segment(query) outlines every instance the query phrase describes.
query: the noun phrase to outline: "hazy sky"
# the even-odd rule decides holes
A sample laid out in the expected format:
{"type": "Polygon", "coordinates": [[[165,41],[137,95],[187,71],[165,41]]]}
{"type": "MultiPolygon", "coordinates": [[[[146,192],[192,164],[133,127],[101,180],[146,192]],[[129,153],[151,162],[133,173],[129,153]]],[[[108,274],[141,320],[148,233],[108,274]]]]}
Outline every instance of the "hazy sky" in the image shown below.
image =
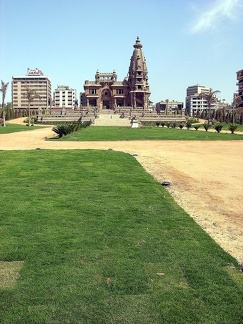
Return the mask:
{"type": "MultiPolygon", "coordinates": [[[[127,74],[136,37],[140,37],[147,63],[150,88],[151,94],[150,98],[154,103],[166,99],[184,101],[187,87],[192,85],[199,84],[221,91],[219,97],[231,102],[233,94],[237,89],[236,71],[243,69],[243,0],[97,0],[41,0],[37,1],[29,0],[0,0],[0,80],[11,83],[12,76],[19,76],[27,74],[27,67],[32,69],[39,68],[52,81],[52,91],[59,85],[67,85],[79,92],[83,90],[84,80],[93,80],[97,69],[101,72],[111,72],[115,69],[118,75],[118,80],[122,81],[127,74]]],[[[11,86],[9,84],[6,99],[10,102],[11,94],[11,86]]]]}

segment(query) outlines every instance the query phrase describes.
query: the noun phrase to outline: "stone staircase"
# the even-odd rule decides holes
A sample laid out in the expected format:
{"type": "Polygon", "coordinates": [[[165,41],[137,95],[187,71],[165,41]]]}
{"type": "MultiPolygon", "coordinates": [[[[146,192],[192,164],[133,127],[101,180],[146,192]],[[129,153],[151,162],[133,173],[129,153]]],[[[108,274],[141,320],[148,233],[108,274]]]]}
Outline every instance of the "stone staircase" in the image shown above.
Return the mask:
{"type": "Polygon", "coordinates": [[[112,112],[108,114],[99,114],[99,117],[95,119],[94,124],[94,126],[110,126],[131,127],[130,120],[127,118],[120,118],[120,116],[119,114],[115,114],[112,112]]]}

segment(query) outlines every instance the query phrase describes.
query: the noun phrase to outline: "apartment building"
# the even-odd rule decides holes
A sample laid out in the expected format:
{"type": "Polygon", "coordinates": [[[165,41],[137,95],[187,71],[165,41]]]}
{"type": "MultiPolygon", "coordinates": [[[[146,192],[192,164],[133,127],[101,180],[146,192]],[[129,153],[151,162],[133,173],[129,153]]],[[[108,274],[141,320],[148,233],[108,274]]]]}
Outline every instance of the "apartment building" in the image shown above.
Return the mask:
{"type": "Polygon", "coordinates": [[[66,108],[73,108],[77,107],[76,92],[77,91],[68,87],[70,86],[66,86],[60,85],[62,86],[58,86],[57,89],[54,90],[54,105],[55,107],[66,108]]]}
{"type": "Polygon", "coordinates": [[[37,95],[30,104],[30,106],[32,113],[36,113],[40,109],[45,109],[48,107],[48,103],[51,97],[51,82],[48,77],[44,75],[42,71],[37,68],[33,70],[29,69],[28,68],[26,76],[12,76],[12,101],[13,109],[16,109],[21,112],[28,109],[28,105],[27,94],[26,89],[29,88],[35,90],[37,95]]]}
{"type": "MultiPolygon", "coordinates": [[[[203,93],[209,93],[211,89],[201,85],[193,85],[195,86],[190,86],[187,88],[186,105],[186,113],[190,116],[197,116],[204,112],[208,110],[208,106],[207,102],[204,98],[200,98],[199,95],[203,93]]],[[[214,103],[212,104],[211,109],[212,112],[217,110],[219,109],[223,109],[228,106],[228,102],[224,99],[216,98],[214,103]]]]}
{"type": "Polygon", "coordinates": [[[190,86],[187,88],[186,99],[186,112],[189,116],[193,116],[197,114],[199,112],[201,113],[202,111],[207,109],[207,103],[205,99],[197,97],[202,93],[208,93],[210,90],[210,88],[206,88],[205,86],[201,85],[192,85],[194,86],[190,86]]]}

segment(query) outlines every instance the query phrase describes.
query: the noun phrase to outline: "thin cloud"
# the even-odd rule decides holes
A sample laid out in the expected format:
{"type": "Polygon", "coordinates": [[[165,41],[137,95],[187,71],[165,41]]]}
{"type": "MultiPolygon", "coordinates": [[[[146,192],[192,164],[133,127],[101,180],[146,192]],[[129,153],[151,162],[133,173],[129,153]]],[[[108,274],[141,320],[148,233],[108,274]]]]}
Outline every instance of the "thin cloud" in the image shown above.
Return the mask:
{"type": "Polygon", "coordinates": [[[205,11],[200,13],[198,18],[194,25],[190,28],[191,33],[197,33],[207,31],[213,29],[218,26],[218,24],[222,21],[223,23],[227,19],[232,20],[230,21],[236,20],[239,15],[239,11],[242,11],[243,7],[243,0],[217,0],[205,11]]]}

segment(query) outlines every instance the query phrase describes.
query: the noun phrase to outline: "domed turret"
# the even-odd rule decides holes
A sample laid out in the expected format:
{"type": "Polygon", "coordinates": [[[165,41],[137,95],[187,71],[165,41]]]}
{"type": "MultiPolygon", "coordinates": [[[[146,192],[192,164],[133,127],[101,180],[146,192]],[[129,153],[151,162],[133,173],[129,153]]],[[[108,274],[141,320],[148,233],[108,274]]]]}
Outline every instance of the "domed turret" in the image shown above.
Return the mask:
{"type": "Polygon", "coordinates": [[[134,48],[141,49],[143,46],[140,41],[139,36],[137,36],[137,38],[136,42],[133,46],[134,48]]]}

